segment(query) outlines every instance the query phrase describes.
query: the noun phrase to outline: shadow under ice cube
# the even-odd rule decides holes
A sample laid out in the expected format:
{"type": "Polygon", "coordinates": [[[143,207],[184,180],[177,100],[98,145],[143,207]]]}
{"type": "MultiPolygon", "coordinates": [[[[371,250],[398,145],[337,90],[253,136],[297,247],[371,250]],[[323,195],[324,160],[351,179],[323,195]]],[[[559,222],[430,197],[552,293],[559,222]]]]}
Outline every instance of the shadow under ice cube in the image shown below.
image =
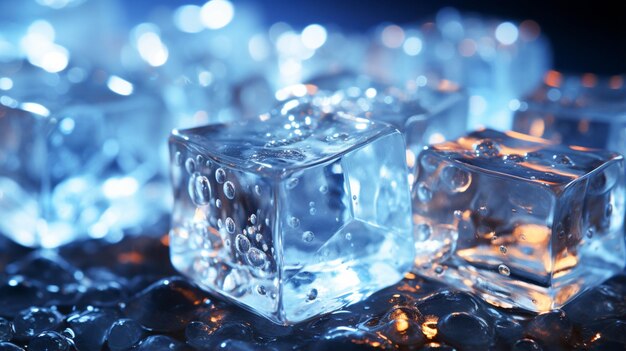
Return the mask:
{"type": "Polygon", "coordinates": [[[471,133],[454,141],[429,146],[418,157],[417,185],[412,190],[416,239],[416,272],[476,292],[493,304],[505,307],[515,306],[535,311],[544,311],[560,307],[584,290],[598,284],[623,268],[626,259],[623,228],[624,204],[624,162],[622,156],[610,152],[575,146],[564,146],[516,132],[499,132],[487,129],[471,133]]]}
{"type": "Polygon", "coordinates": [[[305,100],[290,100],[274,113],[262,115],[253,120],[174,131],[170,140],[175,201],[170,239],[171,257],[174,266],[202,286],[278,323],[295,323],[361,300],[374,292],[399,281],[412,265],[414,254],[410,220],[411,209],[402,136],[398,131],[387,125],[348,115],[325,113],[305,100]]]}

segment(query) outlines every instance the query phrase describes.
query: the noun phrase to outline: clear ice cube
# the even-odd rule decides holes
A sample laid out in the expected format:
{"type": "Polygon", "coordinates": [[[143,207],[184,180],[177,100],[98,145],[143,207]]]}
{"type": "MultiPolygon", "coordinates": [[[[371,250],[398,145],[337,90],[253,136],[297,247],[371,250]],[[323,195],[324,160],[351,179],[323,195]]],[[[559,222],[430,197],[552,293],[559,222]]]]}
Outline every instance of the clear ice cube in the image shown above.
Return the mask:
{"type": "Polygon", "coordinates": [[[517,131],[539,137],[567,144],[606,149],[626,154],[626,88],[624,84],[625,76],[615,76],[604,78],[591,74],[586,74],[581,76],[569,75],[564,75],[556,71],[550,71],[545,77],[543,85],[537,89],[521,103],[515,113],[513,128],[517,131]]]}
{"type": "Polygon", "coordinates": [[[560,307],[583,291],[601,282],[623,268],[626,259],[623,227],[624,209],[624,162],[622,156],[609,152],[575,146],[564,146],[542,139],[515,132],[499,132],[487,129],[471,133],[456,140],[430,146],[421,153],[418,160],[417,184],[412,191],[416,240],[416,272],[475,292],[496,305],[507,307],[515,306],[535,311],[544,311],[560,307]]]}
{"type": "Polygon", "coordinates": [[[170,237],[171,258],[174,266],[202,286],[277,323],[295,323],[361,300],[374,292],[397,282],[412,265],[414,254],[411,231],[411,207],[402,137],[398,131],[388,125],[349,115],[328,113],[304,99],[288,101],[274,112],[250,120],[174,131],[170,139],[175,202],[170,237]]]}
{"type": "Polygon", "coordinates": [[[468,104],[467,95],[458,85],[446,80],[434,81],[408,89],[404,89],[375,82],[366,76],[361,76],[350,73],[345,73],[320,76],[310,81],[323,94],[329,95],[330,104],[334,110],[347,112],[356,115],[362,115],[374,120],[382,121],[392,125],[402,132],[406,145],[406,161],[409,168],[409,184],[413,185],[413,173],[417,156],[425,145],[452,139],[464,134],[466,130],[468,111],[468,104]]]}
{"type": "Polygon", "coordinates": [[[158,99],[149,94],[137,90],[137,86],[116,76],[108,76],[99,70],[90,77],[85,70],[74,68],[62,74],[52,75],[31,67],[24,67],[9,78],[14,82],[13,87],[0,98],[0,208],[3,214],[0,218],[0,231],[22,245],[32,246],[55,247],[82,237],[100,237],[118,238],[122,231],[136,229],[139,225],[156,223],[167,212],[169,195],[165,174],[167,124],[161,118],[161,105],[158,99]],[[49,76],[55,76],[50,85],[45,82],[49,76]]]}

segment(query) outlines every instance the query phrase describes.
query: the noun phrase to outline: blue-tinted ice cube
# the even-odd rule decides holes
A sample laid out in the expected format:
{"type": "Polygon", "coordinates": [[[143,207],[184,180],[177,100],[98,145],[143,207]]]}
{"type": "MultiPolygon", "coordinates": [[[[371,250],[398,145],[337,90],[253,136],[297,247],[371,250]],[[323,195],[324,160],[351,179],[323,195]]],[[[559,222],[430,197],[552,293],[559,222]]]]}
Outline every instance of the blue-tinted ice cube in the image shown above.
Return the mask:
{"type": "Polygon", "coordinates": [[[411,209],[402,137],[395,128],[363,118],[323,112],[321,108],[304,100],[290,100],[274,113],[262,115],[253,120],[174,131],[170,140],[175,201],[170,239],[171,257],[174,266],[202,286],[278,323],[295,323],[363,299],[378,290],[399,281],[412,264],[414,255],[410,223],[411,209]]]}
{"type": "Polygon", "coordinates": [[[468,107],[467,95],[458,85],[446,80],[426,82],[421,86],[414,86],[410,89],[402,89],[392,86],[374,82],[370,78],[349,73],[342,73],[333,75],[321,76],[311,81],[322,93],[326,92],[331,105],[334,110],[347,112],[351,114],[366,116],[371,119],[388,123],[392,125],[402,132],[406,143],[406,161],[409,168],[409,183],[413,185],[416,157],[425,145],[452,139],[464,134],[466,130],[468,107]]]}
{"type": "Polygon", "coordinates": [[[564,146],[520,133],[481,130],[452,141],[430,146],[419,155],[417,183],[412,192],[416,233],[416,272],[474,291],[490,302],[505,307],[516,306],[535,311],[543,311],[558,308],[586,289],[599,283],[624,267],[625,253],[623,228],[624,204],[624,162],[622,156],[609,152],[575,146],[564,146]]]}
{"type": "Polygon", "coordinates": [[[564,75],[556,71],[550,71],[545,78],[545,84],[540,87],[531,95],[521,102],[515,114],[513,128],[517,131],[563,143],[611,150],[626,155],[626,89],[623,76],[615,76],[608,78],[599,78],[591,73],[580,76],[564,75]]]}
{"type": "Polygon", "coordinates": [[[134,90],[139,87],[121,78],[96,72],[91,77],[84,71],[55,75],[58,84],[47,86],[43,80],[24,78],[42,77],[41,72],[32,75],[31,67],[25,67],[9,78],[14,82],[13,88],[0,98],[0,204],[3,214],[0,218],[0,231],[23,245],[54,247],[81,237],[119,237],[122,231],[155,222],[166,212],[169,200],[165,172],[167,124],[161,119],[161,103],[150,94],[134,90]],[[46,94],[41,90],[44,85],[50,89],[46,94]]]}

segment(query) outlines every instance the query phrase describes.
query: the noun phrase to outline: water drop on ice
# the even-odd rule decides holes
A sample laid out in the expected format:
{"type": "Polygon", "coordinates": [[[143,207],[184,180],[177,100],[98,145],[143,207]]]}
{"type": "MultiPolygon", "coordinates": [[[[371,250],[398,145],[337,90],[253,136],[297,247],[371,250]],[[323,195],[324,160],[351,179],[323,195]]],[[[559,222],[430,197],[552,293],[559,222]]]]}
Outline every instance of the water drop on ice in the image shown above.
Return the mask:
{"type": "Polygon", "coordinates": [[[317,209],[313,207],[309,209],[310,216],[311,215],[315,215],[317,211],[317,209]]]}
{"type": "Polygon", "coordinates": [[[223,190],[226,197],[230,199],[233,199],[235,196],[235,187],[233,183],[229,181],[226,181],[223,186],[223,190]]]}
{"type": "Polygon", "coordinates": [[[257,267],[261,267],[265,265],[267,260],[267,258],[266,254],[262,251],[256,248],[250,248],[247,254],[247,257],[248,261],[252,266],[257,267]]]}
{"type": "Polygon", "coordinates": [[[319,191],[320,193],[325,194],[328,192],[328,186],[324,185],[322,185],[321,187],[320,185],[319,191]]]}
{"type": "Polygon", "coordinates": [[[233,234],[235,231],[235,224],[232,218],[228,217],[227,217],[225,221],[226,229],[228,233],[233,234]]]}
{"type": "Polygon", "coordinates": [[[211,187],[209,181],[206,177],[201,175],[197,172],[192,174],[189,180],[189,194],[194,204],[201,206],[209,203],[211,196],[211,187]]]}
{"type": "Polygon", "coordinates": [[[216,199],[215,201],[215,205],[217,208],[221,208],[221,201],[220,199],[216,199]]]}
{"type": "Polygon", "coordinates": [[[432,229],[430,225],[423,223],[418,225],[417,224],[415,231],[415,240],[418,241],[424,241],[429,239],[432,233],[432,229]]]}
{"type": "Polygon", "coordinates": [[[315,300],[317,297],[318,293],[317,289],[311,289],[309,293],[307,295],[307,299],[310,301],[315,300]]]}
{"type": "Polygon", "coordinates": [[[175,153],[174,160],[175,164],[180,166],[181,164],[182,166],[182,155],[180,151],[178,151],[175,153]]]}
{"type": "Polygon", "coordinates": [[[499,145],[494,141],[487,139],[485,139],[478,142],[473,146],[474,150],[476,156],[480,157],[489,158],[496,157],[499,155],[500,149],[499,145]]]}
{"type": "Polygon", "coordinates": [[[250,223],[254,225],[255,223],[256,225],[257,220],[257,216],[254,214],[253,213],[250,217],[250,223]]]}
{"type": "Polygon", "coordinates": [[[423,182],[419,184],[417,188],[417,192],[419,200],[423,202],[427,202],[431,200],[433,195],[431,189],[423,182]]]}
{"type": "Polygon", "coordinates": [[[249,240],[245,235],[239,234],[238,234],[235,239],[235,247],[241,254],[245,254],[249,251],[251,246],[249,240]]]}
{"type": "Polygon", "coordinates": [[[506,254],[507,252],[508,251],[506,246],[502,245],[499,248],[499,249],[502,254],[506,254]]]}
{"type": "Polygon", "coordinates": [[[225,169],[219,168],[215,170],[215,178],[218,183],[224,183],[226,180],[226,174],[224,170],[225,169]]]}
{"type": "Polygon", "coordinates": [[[441,173],[441,177],[444,183],[447,187],[452,193],[457,193],[466,191],[469,187],[471,183],[471,174],[468,172],[457,167],[451,165],[444,168],[441,173]]]}
{"type": "Polygon", "coordinates": [[[220,218],[218,218],[217,223],[218,229],[222,229],[223,225],[222,219],[220,218]]]}
{"type": "Polygon", "coordinates": [[[195,162],[193,158],[188,158],[185,162],[185,168],[188,173],[191,174],[194,172],[196,167],[195,162]]]}
{"type": "Polygon", "coordinates": [[[290,190],[295,188],[298,184],[299,182],[299,178],[293,177],[291,178],[289,178],[286,183],[286,188],[290,190]]]}
{"type": "Polygon", "coordinates": [[[260,196],[261,194],[261,189],[259,185],[255,185],[254,188],[255,193],[260,196]]]}
{"type": "Polygon", "coordinates": [[[503,264],[500,264],[498,267],[498,272],[503,275],[505,276],[509,276],[510,275],[510,271],[509,267],[503,264]]]}
{"type": "Polygon", "coordinates": [[[349,241],[350,240],[352,239],[352,234],[349,232],[345,234],[345,239],[349,241]]]}
{"type": "Polygon", "coordinates": [[[266,291],[267,292],[265,287],[261,285],[260,284],[257,288],[257,292],[261,295],[266,295],[266,291]]]}
{"type": "Polygon", "coordinates": [[[309,231],[305,231],[302,235],[302,240],[305,242],[309,243],[313,241],[315,236],[313,232],[309,231]]]}
{"type": "Polygon", "coordinates": [[[291,216],[288,220],[288,222],[287,222],[290,227],[294,228],[294,229],[299,227],[300,223],[300,221],[297,217],[291,216]]]}

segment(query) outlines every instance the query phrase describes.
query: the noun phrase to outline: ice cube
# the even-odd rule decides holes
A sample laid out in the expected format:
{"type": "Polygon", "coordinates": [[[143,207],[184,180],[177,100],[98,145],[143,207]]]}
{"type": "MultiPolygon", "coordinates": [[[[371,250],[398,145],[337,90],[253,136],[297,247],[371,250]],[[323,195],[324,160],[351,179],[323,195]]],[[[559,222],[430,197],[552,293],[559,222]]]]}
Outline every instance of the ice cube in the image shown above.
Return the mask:
{"type": "Polygon", "coordinates": [[[383,121],[392,125],[402,132],[406,143],[406,161],[409,168],[409,184],[413,185],[413,173],[417,156],[425,145],[455,138],[465,133],[468,113],[468,104],[467,95],[458,85],[446,80],[442,80],[438,82],[434,80],[421,86],[405,89],[379,83],[366,76],[345,72],[345,73],[320,76],[310,82],[323,94],[329,95],[330,104],[336,111],[343,111],[356,115],[362,115],[374,120],[383,121]]]}
{"type": "Polygon", "coordinates": [[[499,132],[487,129],[471,133],[456,140],[430,146],[421,153],[418,160],[417,185],[412,191],[416,237],[416,272],[474,291],[496,305],[507,307],[515,306],[535,311],[545,311],[562,306],[581,292],[601,282],[624,267],[625,253],[623,228],[624,204],[624,162],[622,156],[610,152],[575,146],[564,146],[542,139],[515,132],[499,132]]]}
{"type": "Polygon", "coordinates": [[[93,237],[118,236],[121,231],[156,221],[165,214],[168,204],[166,169],[168,123],[162,118],[160,101],[154,96],[120,77],[95,70],[91,75],[85,70],[75,66],[54,79],[59,83],[50,85],[44,81],[52,74],[43,73],[32,67],[25,66],[9,78],[14,82],[13,87],[0,98],[0,208],[4,214],[0,218],[0,231],[22,245],[54,247],[81,237],[93,237]]]}
{"type": "Polygon", "coordinates": [[[277,323],[295,323],[361,300],[374,292],[399,281],[411,266],[414,254],[410,220],[411,209],[402,136],[389,125],[345,114],[326,113],[306,99],[288,101],[274,112],[252,120],[174,131],[170,140],[175,201],[170,242],[172,264],[180,271],[208,290],[221,295],[277,323]]]}
{"type": "Polygon", "coordinates": [[[514,130],[531,135],[569,144],[606,149],[626,154],[626,92],[623,76],[617,76],[602,78],[592,74],[585,74],[581,76],[565,75],[556,71],[551,71],[545,76],[544,84],[519,104],[516,111],[513,126],[514,130]]]}

